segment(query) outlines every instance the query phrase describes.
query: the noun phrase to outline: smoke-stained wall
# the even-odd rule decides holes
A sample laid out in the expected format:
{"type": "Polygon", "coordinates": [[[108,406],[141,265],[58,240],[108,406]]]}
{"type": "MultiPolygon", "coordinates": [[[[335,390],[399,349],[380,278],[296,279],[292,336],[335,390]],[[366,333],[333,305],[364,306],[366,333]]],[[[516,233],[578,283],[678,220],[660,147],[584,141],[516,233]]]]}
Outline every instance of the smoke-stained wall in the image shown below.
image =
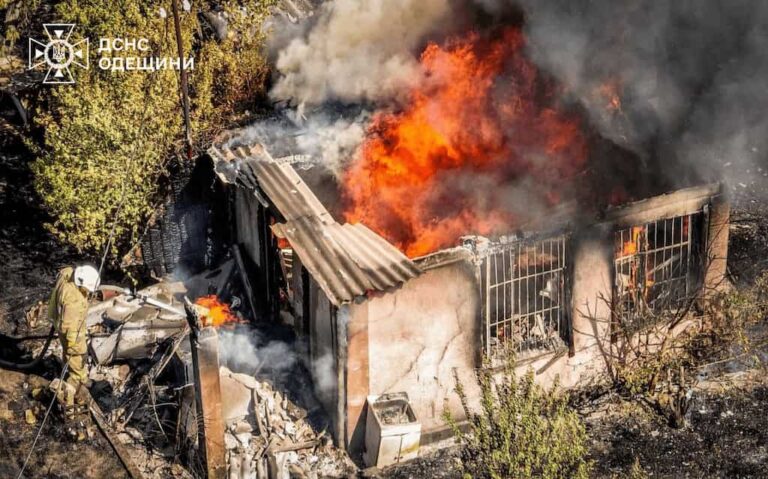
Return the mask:
{"type": "Polygon", "coordinates": [[[243,247],[250,260],[257,266],[261,266],[261,246],[259,236],[259,217],[258,209],[260,205],[254,194],[250,191],[243,188],[237,188],[234,192],[235,197],[234,204],[234,212],[236,223],[235,227],[236,229],[237,240],[243,247]]]}
{"type": "Polygon", "coordinates": [[[473,371],[479,365],[481,342],[480,298],[473,265],[464,260],[431,269],[394,292],[378,295],[367,301],[370,394],[406,392],[424,431],[432,431],[446,427],[441,415],[446,408],[459,417],[463,417],[458,397],[453,391],[456,385],[454,374],[455,370],[470,397],[477,397],[478,390],[473,371]]]}

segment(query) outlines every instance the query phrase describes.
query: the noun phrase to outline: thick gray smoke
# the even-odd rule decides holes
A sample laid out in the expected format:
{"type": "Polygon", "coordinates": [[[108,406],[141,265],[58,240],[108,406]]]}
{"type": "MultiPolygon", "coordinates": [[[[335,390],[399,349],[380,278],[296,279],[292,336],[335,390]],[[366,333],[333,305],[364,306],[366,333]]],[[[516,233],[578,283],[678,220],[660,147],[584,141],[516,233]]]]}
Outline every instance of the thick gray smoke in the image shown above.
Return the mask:
{"type": "Polygon", "coordinates": [[[301,105],[318,105],[328,101],[340,101],[351,103],[374,101],[396,97],[419,78],[417,48],[426,35],[439,29],[450,12],[448,0],[337,0],[323,3],[315,16],[315,23],[303,34],[289,40],[287,45],[279,46],[276,68],[280,76],[270,95],[275,99],[290,99],[301,105]]]}
{"type": "Polygon", "coordinates": [[[275,100],[288,102],[292,107],[284,110],[282,119],[257,122],[242,132],[233,142],[265,144],[273,157],[303,155],[302,166],[317,162],[338,178],[362,143],[371,114],[365,108],[374,104],[390,103],[402,97],[422,76],[418,60],[420,48],[427,37],[443,28],[451,12],[448,0],[336,0],[321,3],[312,16],[299,25],[279,21],[272,27],[270,47],[275,57],[276,81],[269,95],[275,100]],[[337,110],[340,104],[356,105],[354,113],[340,114],[337,110]]]}
{"type": "Polygon", "coordinates": [[[266,368],[279,374],[291,372],[300,359],[292,347],[284,342],[264,339],[258,331],[241,329],[236,331],[219,331],[219,350],[221,362],[233,371],[256,375],[266,368]]]}
{"type": "MultiPolygon", "coordinates": [[[[526,13],[525,29],[533,59],[543,68],[553,74],[587,110],[591,121],[605,137],[636,152],[654,169],[658,169],[681,183],[717,179],[721,173],[736,183],[747,169],[753,174],[768,163],[768,30],[768,3],[761,0],[702,0],[626,2],[611,0],[578,1],[566,0],[555,1],[521,0],[526,13]],[[611,87],[619,93],[620,105],[610,105],[611,87]]],[[[486,5],[497,11],[504,7],[505,2],[485,0],[486,5]]]]}

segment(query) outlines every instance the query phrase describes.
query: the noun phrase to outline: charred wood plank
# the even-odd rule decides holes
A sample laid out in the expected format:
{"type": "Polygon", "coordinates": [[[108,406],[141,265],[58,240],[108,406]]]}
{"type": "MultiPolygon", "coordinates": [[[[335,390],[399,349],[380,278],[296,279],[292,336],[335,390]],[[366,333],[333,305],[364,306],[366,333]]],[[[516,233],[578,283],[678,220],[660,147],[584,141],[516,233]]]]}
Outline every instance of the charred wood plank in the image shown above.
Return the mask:
{"type": "Polygon", "coordinates": [[[181,344],[187,335],[188,329],[186,325],[183,330],[166,340],[167,349],[163,350],[162,347],[155,355],[156,360],[144,376],[145,380],[141,380],[138,385],[136,393],[130,396],[120,407],[123,412],[122,417],[117,426],[122,427],[129,421],[136,410],[144,400],[149,388],[157,377],[162,372],[181,344]]]}
{"type": "Polygon", "coordinates": [[[99,429],[111,445],[117,455],[129,474],[134,479],[145,479],[146,477],[143,473],[133,461],[132,457],[124,444],[120,440],[113,429],[109,425],[105,416],[96,402],[87,390],[85,390],[88,396],[89,409],[91,414],[99,429]]]}
{"type": "Polygon", "coordinates": [[[226,474],[226,469],[224,435],[224,423],[222,415],[222,405],[219,370],[218,351],[218,335],[214,327],[205,327],[193,335],[191,342],[193,363],[195,378],[195,391],[198,419],[198,442],[203,460],[206,466],[206,475],[207,479],[223,478],[226,474]]]}

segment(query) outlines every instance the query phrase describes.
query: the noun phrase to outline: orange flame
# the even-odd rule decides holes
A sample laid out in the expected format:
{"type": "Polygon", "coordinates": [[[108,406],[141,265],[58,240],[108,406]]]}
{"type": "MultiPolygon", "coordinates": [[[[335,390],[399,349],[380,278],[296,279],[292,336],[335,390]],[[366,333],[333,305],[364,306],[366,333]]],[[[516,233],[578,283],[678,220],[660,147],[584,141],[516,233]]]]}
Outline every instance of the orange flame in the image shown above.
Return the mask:
{"type": "Polygon", "coordinates": [[[621,88],[621,82],[616,79],[611,79],[601,84],[597,89],[596,93],[604,103],[605,109],[612,112],[622,112],[622,103],[620,94],[621,88]]]}
{"type": "Polygon", "coordinates": [[[203,326],[212,326],[217,327],[227,323],[237,322],[238,318],[232,313],[228,304],[224,303],[215,295],[206,295],[198,298],[195,302],[195,304],[204,308],[208,311],[206,314],[202,315],[203,326]]]}
{"type": "Polygon", "coordinates": [[[408,94],[408,105],[400,112],[380,112],[374,117],[359,156],[344,176],[345,219],[350,222],[362,222],[384,236],[411,257],[419,256],[454,244],[461,235],[509,232],[531,208],[529,202],[550,207],[559,201],[559,191],[567,178],[581,171],[586,157],[586,143],[578,121],[552,108],[554,90],[539,74],[532,62],[523,55],[524,39],[519,29],[508,29],[492,41],[483,40],[476,34],[448,41],[445,45],[429,44],[420,57],[426,80],[408,94]],[[512,186],[526,189],[524,196],[510,190],[512,186]]]}
{"type": "Polygon", "coordinates": [[[636,254],[638,251],[638,246],[639,238],[641,234],[644,230],[644,226],[636,226],[631,228],[630,239],[625,242],[622,246],[621,252],[621,256],[628,256],[636,254]]]}
{"type": "MultiPolygon", "coordinates": [[[[619,250],[619,257],[626,257],[636,255],[640,249],[641,234],[645,232],[645,226],[635,226],[630,229],[630,238],[618,246],[619,250]]],[[[638,277],[641,274],[638,270],[640,263],[633,261],[632,263],[627,286],[629,290],[634,290],[639,286],[638,277]]],[[[653,277],[647,273],[645,275],[644,290],[643,294],[646,300],[650,289],[655,283],[653,277]]],[[[648,263],[645,268],[649,268],[648,263]]]]}

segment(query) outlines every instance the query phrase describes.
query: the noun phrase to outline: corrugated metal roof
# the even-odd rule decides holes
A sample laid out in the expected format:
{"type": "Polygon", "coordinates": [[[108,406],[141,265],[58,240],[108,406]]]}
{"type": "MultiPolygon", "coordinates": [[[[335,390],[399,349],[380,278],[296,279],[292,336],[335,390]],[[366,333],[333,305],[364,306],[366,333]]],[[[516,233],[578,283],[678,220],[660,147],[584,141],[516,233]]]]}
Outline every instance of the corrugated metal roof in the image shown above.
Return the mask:
{"type": "Polygon", "coordinates": [[[330,214],[289,163],[277,163],[261,145],[252,146],[240,146],[233,149],[226,147],[219,148],[213,147],[209,150],[209,154],[217,160],[216,171],[222,179],[228,182],[237,183],[252,189],[258,187],[287,221],[310,215],[318,217],[324,222],[334,222],[330,214]],[[233,162],[234,158],[242,161],[233,162]],[[224,165],[219,160],[225,160],[224,165]]]}
{"type": "Polygon", "coordinates": [[[324,224],[316,217],[304,217],[284,224],[272,225],[277,234],[285,236],[302,262],[334,304],[339,305],[365,295],[369,291],[386,291],[420,274],[420,270],[397,249],[362,224],[324,224]]]}
{"type": "Polygon", "coordinates": [[[287,238],[301,262],[315,279],[331,301],[337,306],[365,296],[368,291],[385,291],[398,286],[421,273],[420,269],[398,249],[362,224],[338,224],[289,163],[276,162],[261,145],[230,147],[226,146],[212,147],[208,153],[214,158],[216,172],[223,181],[255,190],[280,212],[286,222],[271,226],[276,234],[287,238]]]}

